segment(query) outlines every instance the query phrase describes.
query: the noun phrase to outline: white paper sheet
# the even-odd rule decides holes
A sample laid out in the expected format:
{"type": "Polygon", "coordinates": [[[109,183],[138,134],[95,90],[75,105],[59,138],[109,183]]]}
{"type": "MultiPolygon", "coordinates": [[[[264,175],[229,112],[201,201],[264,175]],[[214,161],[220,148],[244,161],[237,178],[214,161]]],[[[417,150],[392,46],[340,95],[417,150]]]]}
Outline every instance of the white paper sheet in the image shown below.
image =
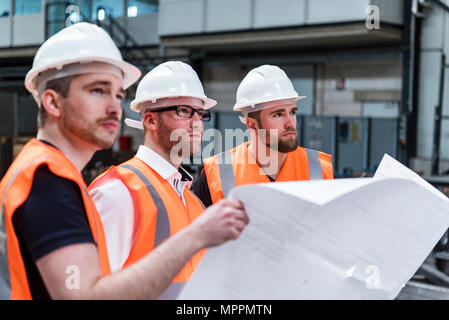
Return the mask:
{"type": "Polygon", "coordinates": [[[394,299],[402,287],[413,275],[449,226],[449,202],[409,179],[367,179],[343,179],[332,181],[309,181],[252,185],[233,189],[230,196],[243,202],[250,218],[250,223],[238,240],[229,242],[219,247],[209,249],[195,272],[180,294],[178,299],[394,299]]]}
{"type": "Polygon", "coordinates": [[[403,178],[408,179],[414,181],[437,195],[448,202],[449,200],[445,195],[422,178],[418,174],[411,170],[389,155],[385,153],[378,168],[375,173],[374,178],[403,178]]]}

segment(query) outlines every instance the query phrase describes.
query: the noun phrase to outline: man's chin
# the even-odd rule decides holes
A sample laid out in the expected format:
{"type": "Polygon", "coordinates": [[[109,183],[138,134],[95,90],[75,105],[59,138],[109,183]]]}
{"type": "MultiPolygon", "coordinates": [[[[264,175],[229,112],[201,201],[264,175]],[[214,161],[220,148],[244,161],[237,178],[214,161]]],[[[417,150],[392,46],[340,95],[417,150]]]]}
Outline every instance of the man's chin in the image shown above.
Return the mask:
{"type": "MultiPolygon", "coordinates": [[[[201,145],[202,144],[198,143],[187,142],[182,144],[181,148],[176,148],[177,152],[177,156],[182,158],[184,159],[194,155],[200,152],[201,152],[201,145]]],[[[169,148],[170,152],[171,154],[173,146],[169,148]]]]}
{"type": "Polygon", "coordinates": [[[190,155],[188,156],[192,156],[197,154],[201,152],[201,143],[197,144],[197,143],[193,144],[192,144],[190,148],[190,155]]]}
{"type": "Polygon", "coordinates": [[[109,149],[113,147],[115,142],[115,138],[117,137],[113,136],[115,137],[93,137],[93,144],[94,144],[100,149],[109,149]]]}
{"type": "Polygon", "coordinates": [[[99,149],[103,150],[107,149],[111,149],[114,145],[114,142],[110,143],[112,142],[101,141],[103,142],[97,142],[96,144],[99,149]]]}
{"type": "Polygon", "coordinates": [[[286,153],[291,152],[296,150],[297,146],[297,141],[295,141],[291,143],[280,144],[278,149],[279,149],[278,151],[282,153],[286,153]]]}
{"type": "Polygon", "coordinates": [[[275,151],[282,153],[287,153],[296,150],[298,144],[296,138],[292,138],[287,140],[282,140],[278,142],[278,144],[274,146],[270,145],[269,148],[275,151]]]}

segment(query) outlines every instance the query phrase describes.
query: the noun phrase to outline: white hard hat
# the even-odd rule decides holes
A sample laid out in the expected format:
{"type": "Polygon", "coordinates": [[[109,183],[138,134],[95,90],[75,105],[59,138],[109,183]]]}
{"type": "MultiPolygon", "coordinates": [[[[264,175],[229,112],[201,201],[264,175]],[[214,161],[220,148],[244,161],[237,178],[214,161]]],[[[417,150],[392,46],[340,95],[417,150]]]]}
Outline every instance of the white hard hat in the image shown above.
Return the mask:
{"type": "Polygon", "coordinates": [[[157,99],[175,97],[188,97],[197,98],[203,101],[202,109],[208,109],[216,105],[217,102],[207,97],[204,92],[203,87],[196,73],[191,66],[180,61],[169,61],[159,65],[150,71],[140,82],[137,88],[135,99],[131,102],[130,107],[134,112],[140,112],[140,106],[145,102],[149,102],[156,103],[157,99]]]}
{"type": "MultiPolygon", "coordinates": [[[[275,101],[289,100],[294,99],[294,101],[300,100],[306,98],[306,96],[299,96],[285,72],[277,66],[267,65],[263,65],[250,71],[241,82],[236,93],[236,102],[233,108],[234,111],[240,111],[246,115],[248,112],[255,111],[256,105],[264,104],[268,107],[269,106],[268,102],[275,101]]],[[[262,108],[256,108],[259,110],[262,108]]]]}
{"type": "Polygon", "coordinates": [[[32,68],[27,74],[25,80],[25,86],[33,95],[38,102],[38,84],[36,80],[41,73],[51,70],[63,70],[65,65],[72,65],[76,63],[86,64],[94,62],[99,62],[109,64],[120,69],[123,75],[123,85],[125,89],[129,87],[140,78],[141,74],[140,70],[131,64],[124,61],[118,48],[109,35],[101,28],[93,24],[82,22],[68,27],[58,32],[43,43],[35,55],[32,68]]]}

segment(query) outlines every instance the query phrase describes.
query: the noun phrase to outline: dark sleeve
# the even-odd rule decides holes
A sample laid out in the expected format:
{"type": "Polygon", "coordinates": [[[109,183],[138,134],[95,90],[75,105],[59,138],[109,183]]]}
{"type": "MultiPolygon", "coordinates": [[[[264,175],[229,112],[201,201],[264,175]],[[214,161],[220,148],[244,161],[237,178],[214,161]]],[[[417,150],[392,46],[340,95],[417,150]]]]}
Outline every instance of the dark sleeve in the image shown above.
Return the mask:
{"type": "Polygon", "coordinates": [[[31,258],[35,262],[40,258],[57,249],[69,245],[79,243],[94,243],[93,237],[90,228],[85,211],[84,205],[79,187],[75,182],[62,178],[53,174],[45,164],[36,170],[31,190],[28,198],[15,212],[13,218],[13,224],[16,232],[23,246],[27,248],[31,258]]]}
{"type": "Polygon", "coordinates": [[[192,186],[192,190],[195,195],[202,201],[205,207],[209,207],[213,204],[212,201],[209,188],[208,186],[206,174],[205,175],[204,169],[203,171],[197,179],[193,182],[192,186]]]}

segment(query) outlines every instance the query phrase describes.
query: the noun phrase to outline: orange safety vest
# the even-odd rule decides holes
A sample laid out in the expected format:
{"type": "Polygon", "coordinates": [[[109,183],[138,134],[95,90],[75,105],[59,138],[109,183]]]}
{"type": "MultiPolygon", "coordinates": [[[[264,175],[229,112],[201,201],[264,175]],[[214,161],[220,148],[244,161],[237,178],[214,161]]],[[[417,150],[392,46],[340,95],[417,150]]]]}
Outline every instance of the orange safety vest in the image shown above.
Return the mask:
{"type": "Polygon", "coordinates": [[[13,214],[27,199],[31,190],[35,172],[39,166],[46,164],[51,172],[58,176],[75,182],[80,188],[88,222],[98,249],[100,262],[100,268],[103,275],[109,274],[110,270],[105,238],[101,220],[87,191],[87,187],[80,173],[73,163],[59,150],[36,139],[32,139],[23,148],[6,173],[0,184],[1,218],[0,223],[0,299],[32,299],[25,267],[16,233],[13,226],[13,214]]]}
{"type": "MultiPolygon", "coordinates": [[[[183,194],[186,206],[178,194],[168,182],[141,160],[135,157],[120,165],[111,167],[104,173],[95,179],[89,187],[89,191],[100,186],[113,178],[121,179],[130,192],[134,205],[134,229],[138,231],[129,255],[123,267],[129,266],[144,257],[163,241],[176,233],[188,225],[204,211],[204,207],[201,201],[189,190],[185,188],[183,194]]],[[[187,280],[188,280],[204,254],[205,249],[195,254],[174,279],[172,284],[160,298],[165,299],[175,298],[187,280]]]]}
{"type": "MultiPolygon", "coordinates": [[[[269,178],[264,173],[248,150],[249,143],[247,142],[234,148],[204,160],[204,168],[212,201],[215,203],[227,196],[233,187],[247,184],[268,183],[270,182],[269,178]]],[[[332,156],[327,154],[310,149],[303,148],[298,146],[296,150],[289,152],[276,180],[276,182],[320,179],[333,179],[332,156]]]]}

